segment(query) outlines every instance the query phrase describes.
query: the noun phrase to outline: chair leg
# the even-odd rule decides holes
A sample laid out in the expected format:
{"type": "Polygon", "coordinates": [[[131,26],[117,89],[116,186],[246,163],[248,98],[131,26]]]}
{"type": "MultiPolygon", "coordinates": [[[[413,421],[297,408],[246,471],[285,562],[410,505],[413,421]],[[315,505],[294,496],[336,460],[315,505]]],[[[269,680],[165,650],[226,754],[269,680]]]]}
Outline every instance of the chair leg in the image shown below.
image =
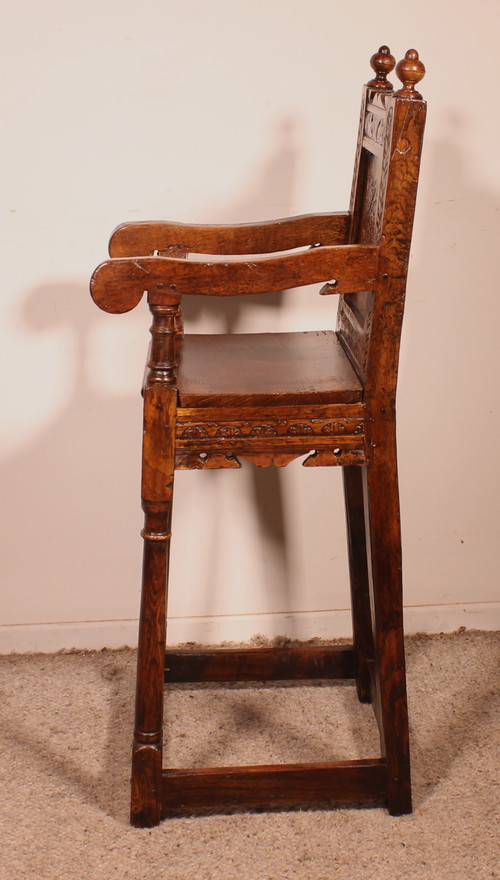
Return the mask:
{"type": "Polygon", "coordinates": [[[375,655],[373,682],[373,701],[381,739],[382,754],[387,763],[387,801],[389,812],[394,815],[412,812],[408,720],[403,630],[401,539],[395,438],[389,443],[393,453],[384,458],[377,448],[378,460],[362,469],[369,533],[370,585],[372,593],[375,655]]]}
{"type": "Polygon", "coordinates": [[[357,692],[361,702],[370,702],[370,680],[369,663],[373,661],[373,643],[368,570],[364,499],[362,469],[355,466],[343,467],[344,492],[347,530],[353,630],[353,642],[355,654],[355,665],[357,692]]]}
{"type": "Polygon", "coordinates": [[[162,752],[164,673],[166,637],[166,609],[174,470],[175,396],[171,389],[155,386],[146,390],[144,396],[144,437],[142,486],[143,508],[145,512],[143,573],[138,652],[135,723],[132,764],[131,820],[133,826],[147,827],[160,823],[162,799],[162,752]],[[166,444],[167,454],[163,455],[166,444]]]}

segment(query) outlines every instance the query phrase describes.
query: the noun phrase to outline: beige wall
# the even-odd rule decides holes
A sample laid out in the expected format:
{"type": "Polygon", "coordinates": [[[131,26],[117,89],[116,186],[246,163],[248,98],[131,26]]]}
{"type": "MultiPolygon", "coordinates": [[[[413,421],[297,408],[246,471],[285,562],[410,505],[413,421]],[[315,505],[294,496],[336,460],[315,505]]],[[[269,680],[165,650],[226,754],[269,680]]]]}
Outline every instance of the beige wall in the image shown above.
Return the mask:
{"type": "MultiPolygon", "coordinates": [[[[104,256],[109,233],[119,221],[157,218],[207,222],[239,221],[348,207],[361,84],[369,77],[368,58],[384,40],[398,57],[414,45],[429,70],[421,88],[430,105],[411,268],[399,394],[399,427],[407,629],[450,630],[460,625],[496,628],[500,623],[498,583],[498,315],[499,194],[497,37],[500,15],[497,1],[425,0],[411,6],[393,2],[349,4],[320,0],[85,0],[20,0],[3,13],[2,83],[8,87],[4,117],[0,348],[2,392],[1,473],[2,519],[0,651],[111,646],[135,642],[140,574],[139,454],[141,433],[139,392],[149,321],[144,308],[122,317],[100,314],[88,297],[88,277],[104,256]]],[[[179,474],[176,482],[170,640],[241,639],[260,633],[305,637],[348,632],[345,543],[339,475],[334,468],[308,471],[292,465],[285,470],[179,474]]],[[[189,312],[191,329],[246,330],[331,327],[334,302],[309,288],[256,304],[189,312]]]]}

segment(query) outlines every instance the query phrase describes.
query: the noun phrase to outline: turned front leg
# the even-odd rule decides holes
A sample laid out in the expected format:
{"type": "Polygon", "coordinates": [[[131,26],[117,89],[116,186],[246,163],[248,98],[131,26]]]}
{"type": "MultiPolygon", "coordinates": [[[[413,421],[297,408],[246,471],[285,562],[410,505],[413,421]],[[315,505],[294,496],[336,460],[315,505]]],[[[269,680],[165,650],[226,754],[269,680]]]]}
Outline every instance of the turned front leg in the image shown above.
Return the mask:
{"type": "Polygon", "coordinates": [[[131,824],[143,826],[159,824],[161,809],[161,789],[164,667],[166,635],[166,610],[174,471],[174,446],[176,403],[176,391],[158,385],[145,390],[143,485],[143,508],[145,512],[143,576],[139,633],[135,725],[133,754],[131,824]]]}
{"type": "Polygon", "coordinates": [[[175,364],[176,304],[168,306],[153,306],[152,342],[144,391],[144,415],[142,489],[142,505],[145,514],[143,572],[137,670],[136,707],[132,769],[131,820],[133,825],[144,827],[158,824],[161,816],[163,701],[166,632],[166,613],[175,456],[175,429],[177,402],[177,391],[175,387],[175,364]]]}

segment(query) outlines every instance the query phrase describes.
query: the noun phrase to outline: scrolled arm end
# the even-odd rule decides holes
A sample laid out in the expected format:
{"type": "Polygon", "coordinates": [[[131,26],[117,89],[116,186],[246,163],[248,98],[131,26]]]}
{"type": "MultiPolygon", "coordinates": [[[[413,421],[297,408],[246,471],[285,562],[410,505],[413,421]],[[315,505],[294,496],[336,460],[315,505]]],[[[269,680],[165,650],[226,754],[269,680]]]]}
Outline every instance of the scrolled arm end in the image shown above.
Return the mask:
{"type": "MultiPolygon", "coordinates": [[[[116,260],[108,260],[100,264],[93,273],[90,282],[90,292],[93,300],[100,309],[109,313],[120,314],[130,311],[138,305],[142,298],[145,291],[146,285],[141,286],[139,277],[130,279],[130,273],[124,274],[116,260]]],[[[142,274],[138,268],[137,275],[142,274]]]]}

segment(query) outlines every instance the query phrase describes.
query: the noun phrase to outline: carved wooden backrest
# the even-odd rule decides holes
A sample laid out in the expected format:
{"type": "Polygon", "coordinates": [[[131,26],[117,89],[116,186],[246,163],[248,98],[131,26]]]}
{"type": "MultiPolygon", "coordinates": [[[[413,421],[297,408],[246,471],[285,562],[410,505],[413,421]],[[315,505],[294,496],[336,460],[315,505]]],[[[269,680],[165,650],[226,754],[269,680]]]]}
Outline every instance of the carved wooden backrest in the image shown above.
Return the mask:
{"type": "Polygon", "coordinates": [[[396,93],[386,78],[396,64],[387,46],[382,46],[370,62],[377,75],[363,89],[361,112],[350,206],[351,220],[348,242],[352,244],[373,244],[382,246],[382,256],[376,291],[364,291],[341,296],[338,309],[337,332],[360,378],[367,388],[382,380],[395,387],[408,258],[413,220],[421,145],[425,116],[425,103],[414,87],[424,75],[425,69],[414,50],[409,50],[404,60],[397,65],[397,73],[404,86],[396,93]],[[382,337],[379,318],[383,321],[388,301],[399,307],[393,310],[390,332],[382,337]],[[394,348],[393,357],[381,361],[379,347],[389,344],[394,348]],[[393,375],[380,376],[380,368],[392,368],[393,375]]]}

